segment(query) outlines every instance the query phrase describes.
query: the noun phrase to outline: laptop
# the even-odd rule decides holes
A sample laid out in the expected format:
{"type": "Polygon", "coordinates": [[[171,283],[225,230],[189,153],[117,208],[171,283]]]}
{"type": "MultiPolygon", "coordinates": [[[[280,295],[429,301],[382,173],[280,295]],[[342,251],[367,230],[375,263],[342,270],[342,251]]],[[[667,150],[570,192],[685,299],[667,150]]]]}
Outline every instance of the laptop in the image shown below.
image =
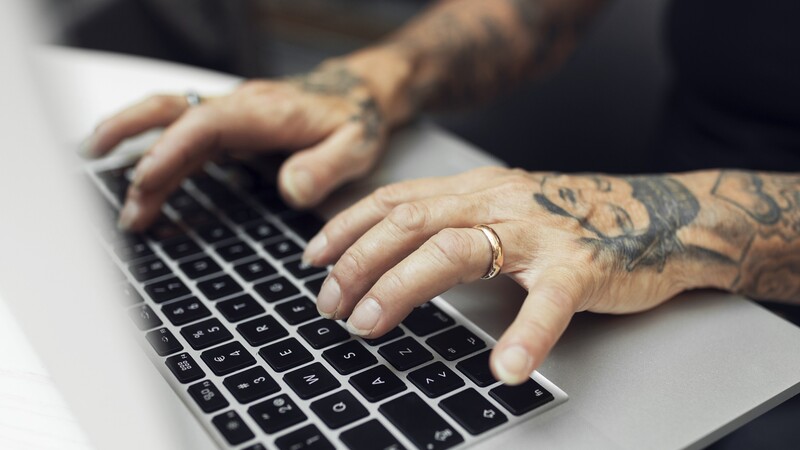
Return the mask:
{"type": "MultiPolygon", "coordinates": [[[[315,217],[287,210],[270,188],[269,176],[257,167],[229,162],[211,165],[185,183],[165,208],[163,219],[144,236],[123,236],[109,227],[127,183],[129,166],[149,141],[134,141],[108,160],[84,165],[67,157],[76,143],[67,133],[54,140],[45,125],[46,112],[74,109],[60,124],[100,118],[91,100],[107,101],[103,108],[118,108],[104,90],[132,95],[154,89],[135,67],[159,74],[171,71],[168,65],[68,51],[46,51],[34,66],[47,87],[33,84],[18,44],[25,22],[7,5],[3,55],[21,62],[9,71],[17,98],[3,105],[5,148],[27,150],[8,153],[2,171],[3,229],[0,291],[95,448],[448,448],[497,446],[563,448],[670,448],[702,446],[799,391],[800,355],[795,351],[798,329],[742,298],[714,293],[688,294],[646,314],[622,317],[580,315],[544,365],[520,391],[502,386],[486,375],[485,355],[519,306],[523,293],[506,279],[454,289],[417,310],[393,332],[378,341],[366,341],[344,334],[342,324],[315,317],[314,296],[325,273],[299,265],[298,252],[319,224],[315,217]],[[84,103],[60,101],[96,89],[84,103]]],[[[370,178],[339,193],[316,213],[325,218],[381,184],[411,177],[451,173],[498,162],[424,123],[397,136],[381,166],[370,178]]],[[[236,79],[175,67],[172,81],[153,74],[150,83],[186,82],[203,91],[223,89],[236,79]]]]}

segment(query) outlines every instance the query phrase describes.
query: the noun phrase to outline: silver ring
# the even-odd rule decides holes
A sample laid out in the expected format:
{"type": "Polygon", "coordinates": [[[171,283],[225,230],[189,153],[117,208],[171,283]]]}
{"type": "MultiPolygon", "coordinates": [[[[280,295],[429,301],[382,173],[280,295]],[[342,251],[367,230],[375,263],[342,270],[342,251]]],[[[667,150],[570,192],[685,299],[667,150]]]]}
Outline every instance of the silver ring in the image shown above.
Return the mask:
{"type": "Polygon", "coordinates": [[[190,90],[186,92],[184,97],[189,107],[196,107],[202,103],[202,98],[195,90],[190,90]]]}

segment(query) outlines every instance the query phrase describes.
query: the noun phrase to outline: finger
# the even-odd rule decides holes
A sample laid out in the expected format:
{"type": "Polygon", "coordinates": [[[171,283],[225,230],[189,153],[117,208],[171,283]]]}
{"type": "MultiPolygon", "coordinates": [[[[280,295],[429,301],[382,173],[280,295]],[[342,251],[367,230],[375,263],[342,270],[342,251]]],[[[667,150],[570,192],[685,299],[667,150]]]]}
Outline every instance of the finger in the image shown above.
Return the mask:
{"type": "Polygon", "coordinates": [[[179,118],[188,107],[186,100],[182,96],[154,95],[118,113],[102,122],[82,146],[82,152],[85,156],[94,158],[103,156],[125,139],[139,134],[153,128],[165,127],[179,118]]]}
{"type": "Polygon", "coordinates": [[[584,284],[577,281],[566,270],[562,271],[551,270],[542,274],[537,283],[532,287],[516,319],[505,332],[492,351],[490,365],[495,378],[507,384],[514,385],[524,383],[545,358],[565,330],[583,296],[584,284]]]}
{"type": "MultiPolygon", "coordinates": [[[[485,274],[491,257],[491,247],[481,231],[470,228],[447,228],[436,234],[417,250],[383,275],[358,304],[346,324],[351,333],[367,337],[379,336],[392,329],[417,306],[426,302],[457,284],[476,280],[485,274]]],[[[499,234],[505,231],[505,227],[497,224],[496,229],[499,234]]]]}
{"type": "Polygon", "coordinates": [[[381,276],[413,252],[434,235],[444,229],[469,227],[478,222],[491,222],[488,205],[480,194],[440,196],[402,204],[394,208],[387,217],[368,231],[344,253],[332,269],[317,298],[317,306],[322,316],[339,318],[348,316],[354,305],[381,276]]]}

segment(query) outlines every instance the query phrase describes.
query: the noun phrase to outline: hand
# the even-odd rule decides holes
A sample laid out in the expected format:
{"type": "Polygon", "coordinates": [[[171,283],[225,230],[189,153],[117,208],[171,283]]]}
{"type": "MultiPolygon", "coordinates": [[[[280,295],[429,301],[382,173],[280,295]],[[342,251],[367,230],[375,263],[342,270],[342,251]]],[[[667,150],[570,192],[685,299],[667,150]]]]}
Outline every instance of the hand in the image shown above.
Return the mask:
{"type": "Polygon", "coordinates": [[[495,346],[490,361],[495,377],[510,385],[523,382],[548,354],[576,311],[623,313],[646,310],[692,286],[685,274],[693,268],[673,261],[684,249],[677,234],[697,213],[698,205],[690,191],[672,177],[648,177],[574,176],[528,173],[520,170],[481,168],[452,177],[415,180],[383,187],[332,219],[310,243],[303,259],[313,265],[335,264],[316,301],[321,314],[330,318],[349,318],[347,325],[352,333],[372,338],[391,330],[414,308],[459,283],[471,282],[486,274],[492,255],[488,238],[473,225],[488,224],[499,235],[506,257],[501,271],[529,291],[518,316],[495,346]]]}
{"type": "Polygon", "coordinates": [[[85,153],[94,157],[105,155],[124,139],[156,127],[167,127],[158,142],[143,155],[135,170],[133,182],[120,217],[120,227],[133,230],[142,230],[158,216],[161,205],[186,177],[220,152],[242,153],[280,150],[294,152],[279,171],[279,186],[283,196],[293,207],[313,206],[342,183],[365,174],[376,162],[388,134],[388,127],[369,84],[342,64],[333,63],[303,76],[277,81],[248,81],[226,96],[206,98],[197,107],[190,107],[184,97],[164,95],[154,96],[117,114],[100,124],[86,146],[85,153]]]}

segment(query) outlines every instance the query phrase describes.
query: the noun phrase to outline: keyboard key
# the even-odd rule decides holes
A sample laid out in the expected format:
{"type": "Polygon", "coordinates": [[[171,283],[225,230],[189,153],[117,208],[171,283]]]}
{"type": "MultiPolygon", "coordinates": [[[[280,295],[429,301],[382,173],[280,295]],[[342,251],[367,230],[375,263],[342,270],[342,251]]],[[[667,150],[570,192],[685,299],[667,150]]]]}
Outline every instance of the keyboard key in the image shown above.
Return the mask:
{"type": "Polygon", "coordinates": [[[328,273],[327,268],[316,267],[304,264],[300,258],[295,260],[284,262],[284,267],[294,276],[299,279],[308,278],[317,275],[328,273]]]}
{"type": "Polygon", "coordinates": [[[248,224],[244,226],[245,232],[253,239],[257,241],[262,241],[277,236],[281,235],[280,231],[272,224],[264,220],[260,220],[248,224]]]}
{"type": "Polygon", "coordinates": [[[319,294],[322,285],[327,277],[321,277],[312,280],[306,281],[304,284],[309,291],[316,296],[319,294]]]}
{"type": "Polygon", "coordinates": [[[276,439],[275,443],[279,450],[335,450],[335,448],[319,430],[315,425],[308,425],[301,428],[276,439]]]}
{"type": "Polygon", "coordinates": [[[395,339],[404,335],[403,329],[396,327],[382,336],[374,339],[361,339],[366,343],[371,346],[377,346],[395,339]]]}
{"type": "Polygon", "coordinates": [[[341,374],[346,375],[370,366],[377,363],[377,358],[370,352],[358,341],[352,340],[336,347],[327,350],[323,353],[323,357],[341,374]]]}
{"type": "Polygon", "coordinates": [[[427,339],[426,343],[438,353],[448,360],[455,360],[486,347],[485,342],[463,326],[458,326],[427,339]]]}
{"type": "Polygon", "coordinates": [[[453,319],[448,316],[432,303],[428,302],[414,309],[406,318],[402,323],[411,331],[418,336],[424,336],[448,327],[454,323],[453,319]]]}
{"type": "Polygon", "coordinates": [[[305,420],[307,417],[287,395],[282,394],[260,403],[256,404],[248,409],[248,413],[263,430],[266,433],[275,433],[305,420]]]}
{"type": "Polygon", "coordinates": [[[240,225],[255,220],[260,219],[261,217],[260,213],[248,205],[243,205],[226,209],[226,216],[232,221],[240,225]]]}
{"type": "Polygon", "coordinates": [[[190,294],[191,292],[185,284],[176,277],[170,277],[170,278],[150,284],[145,286],[145,290],[152,299],[157,303],[161,303],[179,298],[190,294]]]}
{"type": "Polygon", "coordinates": [[[321,218],[309,213],[299,212],[291,216],[285,217],[281,219],[290,229],[296,233],[307,242],[321,230],[325,222],[321,218]]]}
{"type": "Polygon", "coordinates": [[[223,383],[236,399],[241,403],[247,403],[264,397],[280,390],[279,386],[263,367],[257,366],[226,378],[223,383]]]}
{"type": "Polygon", "coordinates": [[[264,246],[264,249],[274,258],[279,260],[298,255],[302,253],[302,249],[293,241],[288,239],[270,244],[264,246]]]}
{"type": "Polygon", "coordinates": [[[162,306],[162,312],[172,324],[177,326],[192,322],[210,315],[210,311],[203,305],[201,301],[194,297],[191,297],[186,299],[173,302],[167,305],[162,306]]]}
{"type": "Polygon", "coordinates": [[[497,381],[492,374],[489,365],[490,350],[485,351],[459,362],[456,366],[457,369],[463,373],[479,387],[484,387],[496,383],[497,381]]]}
{"type": "Polygon", "coordinates": [[[237,239],[237,240],[215,248],[215,251],[224,259],[229,262],[231,262],[255,255],[255,251],[246,243],[237,239]]]}
{"type": "Polygon", "coordinates": [[[299,293],[299,291],[290,281],[283,277],[278,278],[255,285],[254,288],[265,301],[269,303],[273,303],[293,296],[299,293]]]}
{"type": "Polygon", "coordinates": [[[201,379],[205,376],[204,372],[191,356],[187,353],[182,353],[165,359],[165,363],[171,372],[175,375],[179,382],[184,384],[201,379]]]}
{"type": "Polygon", "coordinates": [[[356,427],[341,433],[340,438],[349,450],[371,450],[375,449],[392,450],[403,450],[404,448],[394,436],[376,419],[372,419],[356,427]]]}
{"type": "Polygon", "coordinates": [[[128,313],[140,330],[145,330],[161,326],[163,322],[157,316],[148,305],[142,305],[130,309],[128,313]]]}
{"type": "Polygon", "coordinates": [[[415,393],[407,393],[380,406],[378,410],[413,443],[419,448],[433,450],[450,448],[462,442],[464,438],[436,412],[415,393]]]}
{"type": "Polygon", "coordinates": [[[337,388],[341,385],[338,380],[320,363],[316,362],[284,375],[283,379],[295,392],[301,399],[308,399],[337,388]]]}
{"type": "Polygon", "coordinates": [[[183,262],[179,265],[180,269],[189,277],[193,279],[197,279],[220,272],[223,269],[211,258],[206,256],[197,259],[193,259],[189,261],[183,262]]]}
{"type": "Polygon", "coordinates": [[[220,242],[227,239],[233,238],[235,235],[227,226],[219,222],[214,222],[202,226],[198,228],[197,233],[205,242],[212,244],[220,242]]]}
{"type": "Polygon", "coordinates": [[[219,222],[217,217],[215,215],[204,209],[197,209],[199,210],[185,212],[181,213],[181,217],[184,223],[196,230],[212,224],[216,224],[219,222]]]}
{"type": "Polygon", "coordinates": [[[433,355],[418,342],[414,339],[410,337],[406,337],[383,346],[379,348],[379,353],[398,370],[406,370],[424,363],[434,358],[433,355]]]}
{"type": "Polygon", "coordinates": [[[178,236],[162,243],[162,249],[173,259],[182,259],[202,252],[202,250],[198,244],[194,242],[191,238],[185,235],[178,236]]]}
{"type": "Polygon", "coordinates": [[[131,285],[127,283],[122,283],[121,289],[120,289],[122,296],[125,300],[127,305],[133,305],[138,304],[143,302],[143,299],[136,289],[131,285]]]}
{"type": "Polygon", "coordinates": [[[252,194],[259,202],[262,206],[273,214],[281,214],[285,212],[293,211],[291,207],[286,204],[281,198],[276,187],[272,186],[267,187],[263,187],[252,193],[252,194]]]}
{"type": "Polygon", "coordinates": [[[166,202],[168,205],[181,214],[181,216],[184,216],[188,213],[204,209],[195,199],[183,189],[179,188],[170,196],[166,202]]]}
{"type": "Polygon", "coordinates": [[[186,326],[181,329],[181,333],[190,345],[196,350],[201,350],[226,341],[232,339],[232,335],[221,323],[218,319],[213,318],[195,324],[186,326]]]}
{"type": "Polygon", "coordinates": [[[414,371],[408,374],[408,378],[427,396],[433,398],[443,395],[464,386],[465,382],[450,369],[441,362],[437,361],[429,365],[414,371]]]}
{"type": "Polygon", "coordinates": [[[147,235],[152,239],[158,242],[163,242],[184,234],[184,230],[178,225],[171,221],[169,218],[162,214],[158,220],[148,228],[147,235]]]}
{"type": "Polygon", "coordinates": [[[171,271],[162,260],[156,257],[152,257],[145,260],[129,266],[130,273],[139,281],[147,281],[166,275],[171,274],[171,271]]]}
{"type": "Polygon", "coordinates": [[[284,327],[278,323],[274,317],[268,315],[238,325],[236,329],[252,346],[260,346],[276,340],[289,334],[284,327]]]}
{"type": "Polygon", "coordinates": [[[350,335],[345,329],[334,320],[325,319],[321,319],[307,324],[298,328],[298,332],[313,348],[318,349],[324,348],[339,342],[349,339],[350,335]]]}
{"type": "Polygon", "coordinates": [[[284,302],[274,307],[276,311],[288,324],[293,325],[299,324],[308,320],[319,317],[316,307],[306,296],[292,301],[284,302]]]}
{"type": "Polygon", "coordinates": [[[217,303],[216,307],[225,317],[229,322],[237,322],[265,312],[264,308],[251,296],[248,293],[234,298],[217,303]]]}
{"type": "Polygon", "coordinates": [[[165,356],[183,350],[183,347],[169,330],[165,328],[161,328],[147,333],[146,338],[158,355],[165,356]]]}
{"type": "Polygon", "coordinates": [[[516,386],[500,385],[490,390],[490,395],[511,413],[518,416],[526,413],[553,400],[553,395],[530,378],[527,382],[516,386]]]}
{"type": "Polygon", "coordinates": [[[313,357],[309,351],[298,341],[294,338],[290,338],[265,347],[259,350],[259,354],[270,366],[274,371],[281,372],[293,368],[311,361],[313,357]]]}
{"type": "Polygon", "coordinates": [[[406,384],[401,380],[387,367],[383,365],[380,365],[360,373],[351,377],[349,381],[369,402],[377,402],[406,389],[406,384]]]}
{"type": "Polygon", "coordinates": [[[240,285],[231,277],[227,275],[222,275],[217,277],[204,281],[198,283],[197,286],[205,295],[209,300],[214,300],[243,291],[240,285]]]}
{"type": "Polygon", "coordinates": [[[277,274],[277,271],[271,264],[264,260],[255,260],[241,263],[233,267],[238,274],[248,281],[253,281],[277,274]]]}
{"type": "Polygon", "coordinates": [[[133,238],[125,239],[115,247],[115,252],[120,259],[125,262],[128,262],[140,259],[154,254],[153,250],[152,250],[143,238],[137,237],[133,238]]]}
{"type": "Polygon", "coordinates": [[[209,367],[215,374],[220,376],[228,374],[256,363],[255,358],[245,349],[241,343],[234,341],[206,351],[201,354],[201,357],[209,367]]]}
{"type": "Polygon", "coordinates": [[[267,450],[267,449],[263,444],[257,443],[252,445],[251,445],[242,449],[243,450],[267,450]]]}
{"type": "Polygon", "coordinates": [[[364,406],[348,391],[343,390],[311,403],[311,408],[323,421],[329,428],[336,429],[367,416],[368,412],[364,406]]]}
{"type": "Polygon", "coordinates": [[[205,380],[189,387],[188,392],[202,410],[206,413],[214,412],[229,406],[229,402],[224,397],[213,383],[209,380],[205,380]]]}
{"type": "Polygon", "coordinates": [[[508,421],[506,415],[493,405],[485,398],[478,393],[475,389],[471,388],[460,392],[440,402],[439,406],[452,417],[471,434],[475,435],[480,434],[498,426],[508,421]]]}
{"type": "Polygon", "coordinates": [[[254,438],[254,434],[235,411],[229,411],[213,418],[212,422],[220,432],[228,443],[232,445],[237,445],[254,438]]]}

